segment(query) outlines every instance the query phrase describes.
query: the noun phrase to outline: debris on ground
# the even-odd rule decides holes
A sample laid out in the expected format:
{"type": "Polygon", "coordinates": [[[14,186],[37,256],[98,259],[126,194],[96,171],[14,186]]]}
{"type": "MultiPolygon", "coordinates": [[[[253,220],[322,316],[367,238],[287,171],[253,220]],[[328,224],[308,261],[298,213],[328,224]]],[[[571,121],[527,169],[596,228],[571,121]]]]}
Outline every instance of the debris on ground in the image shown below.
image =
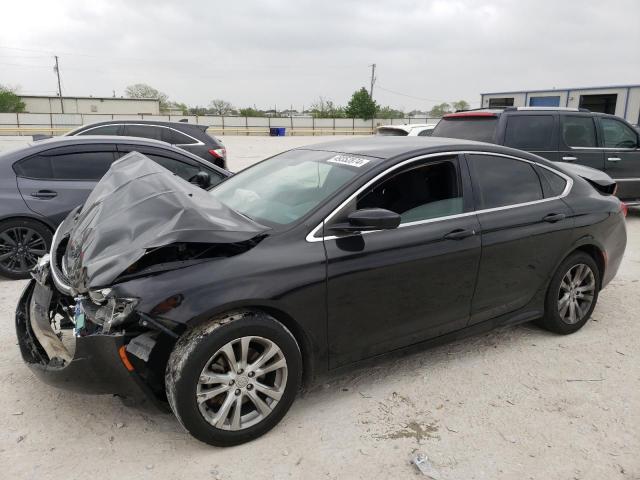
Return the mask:
{"type": "Polygon", "coordinates": [[[420,472],[421,473],[428,478],[434,480],[440,480],[441,478],[439,473],[431,463],[428,459],[426,455],[422,453],[418,453],[418,454],[414,456],[411,462],[415,465],[420,472]]]}
{"type": "Polygon", "coordinates": [[[16,441],[16,443],[19,443],[23,441],[26,437],[26,435],[22,435],[18,436],[18,437],[16,441]]]}

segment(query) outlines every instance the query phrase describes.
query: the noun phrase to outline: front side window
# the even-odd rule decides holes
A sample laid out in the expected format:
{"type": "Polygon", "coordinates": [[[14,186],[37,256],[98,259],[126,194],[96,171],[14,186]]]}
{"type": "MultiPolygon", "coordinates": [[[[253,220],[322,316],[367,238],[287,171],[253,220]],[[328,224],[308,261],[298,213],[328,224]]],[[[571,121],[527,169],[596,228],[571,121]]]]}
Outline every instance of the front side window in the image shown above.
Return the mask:
{"type": "Polygon", "coordinates": [[[565,116],[561,116],[562,130],[562,136],[565,144],[570,147],[597,147],[595,123],[590,116],[565,116]]]}
{"type": "Polygon", "coordinates": [[[211,194],[230,208],[259,222],[274,227],[289,225],[301,218],[328,199],[331,195],[376,164],[379,160],[371,157],[359,156],[323,151],[301,150],[292,150],[266,160],[229,178],[212,190],[211,194]]]}
{"type": "Polygon", "coordinates": [[[470,163],[475,181],[475,188],[480,209],[488,209],[540,200],[543,196],[540,180],[533,167],[527,162],[504,157],[480,154],[469,155],[470,163]]]}
{"type": "Polygon", "coordinates": [[[600,121],[602,128],[604,144],[604,147],[609,148],[638,148],[638,138],[636,132],[622,122],[608,118],[601,118],[600,121]]]}
{"type": "Polygon", "coordinates": [[[399,172],[395,172],[389,177],[371,186],[359,194],[356,201],[355,209],[380,208],[392,211],[400,215],[402,224],[448,216],[463,213],[463,199],[461,183],[456,160],[452,159],[417,166],[413,166],[399,172]]]}
{"type": "Polygon", "coordinates": [[[98,180],[107,172],[114,160],[114,156],[113,152],[79,152],[59,155],[37,155],[24,160],[15,165],[15,169],[18,176],[39,179],[68,180],[98,180]]]}
{"type": "Polygon", "coordinates": [[[148,125],[144,125],[126,124],[125,127],[125,136],[145,138],[160,140],[162,140],[162,129],[158,127],[148,125]]]}
{"type": "Polygon", "coordinates": [[[81,132],[77,135],[118,135],[120,130],[120,125],[105,125],[99,127],[93,128],[81,132]]]}
{"type": "Polygon", "coordinates": [[[554,119],[552,115],[513,115],[508,117],[505,135],[505,145],[514,148],[528,150],[541,150],[550,148],[554,125],[554,119]]]}

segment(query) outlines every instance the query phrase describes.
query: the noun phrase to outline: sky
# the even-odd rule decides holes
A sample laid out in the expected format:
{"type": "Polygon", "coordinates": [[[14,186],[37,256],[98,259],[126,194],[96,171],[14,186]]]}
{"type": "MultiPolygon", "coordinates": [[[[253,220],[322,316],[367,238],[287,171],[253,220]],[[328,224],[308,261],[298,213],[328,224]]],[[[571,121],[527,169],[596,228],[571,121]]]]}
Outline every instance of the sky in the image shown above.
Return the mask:
{"type": "Polygon", "coordinates": [[[226,1],[202,0],[135,0],[50,1],[11,0],[3,3],[0,36],[0,84],[17,87],[22,94],[57,94],[53,55],[59,56],[63,95],[72,96],[121,96],[129,84],[146,83],[190,106],[206,106],[213,99],[225,99],[238,108],[252,106],[263,109],[307,108],[321,97],[344,106],[353,92],[363,86],[369,88],[372,63],[377,64],[374,98],[379,104],[406,110],[428,110],[435,104],[463,99],[478,107],[480,92],[628,84],[640,84],[640,0],[323,0],[248,0],[226,1]]]}

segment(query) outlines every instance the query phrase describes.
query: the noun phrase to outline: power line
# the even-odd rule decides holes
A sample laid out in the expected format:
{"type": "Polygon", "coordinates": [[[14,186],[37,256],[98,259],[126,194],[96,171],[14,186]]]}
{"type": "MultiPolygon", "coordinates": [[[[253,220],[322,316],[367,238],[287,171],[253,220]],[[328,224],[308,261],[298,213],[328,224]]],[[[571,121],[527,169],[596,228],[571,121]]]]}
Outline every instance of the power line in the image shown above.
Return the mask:
{"type": "MultiPolygon", "coordinates": [[[[399,92],[385,88],[379,85],[377,87],[381,90],[398,95],[413,99],[420,100],[428,102],[441,103],[447,103],[450,101],[439,99],[432,99],[421,97],[411,95],[399,92]]],[[[478,102],[468,102],[471,103],[480,103],[478,102]]]]}

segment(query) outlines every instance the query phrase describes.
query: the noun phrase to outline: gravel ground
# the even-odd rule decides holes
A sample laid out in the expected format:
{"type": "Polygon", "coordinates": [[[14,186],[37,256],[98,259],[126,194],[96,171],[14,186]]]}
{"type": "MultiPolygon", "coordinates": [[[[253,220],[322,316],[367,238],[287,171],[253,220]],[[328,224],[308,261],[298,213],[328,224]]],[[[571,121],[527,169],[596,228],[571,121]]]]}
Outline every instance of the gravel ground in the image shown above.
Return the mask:
{"type": "MultiPolygon", "coordinates": [[[[123,406],[117,398],[81,396],[49,387],[38,381],[22,363],[15,339],[12,314],[24,281],[0,281],[0,463],[3,479],[70,479],[162,479],[329,478],[423,478],[409,461],[417,452],[426,454],[443,479],[640,479],[640,294],[640,212],[634,211],[628,217],[629,246],[619,274],[602,293],[591,322],[568,338],[550,334],[528,324],[513,328],[505,328],[437,348],[390,359],[367,368],[359,368],[301,394],[284,420],[270,433],[251,443],[228,449],[212,448],[189,437],[171,415],[150,415],[123,406]]],[[[325,139],[318,137],[226,137],[232,171],[284,149],[325,139]]]]}

